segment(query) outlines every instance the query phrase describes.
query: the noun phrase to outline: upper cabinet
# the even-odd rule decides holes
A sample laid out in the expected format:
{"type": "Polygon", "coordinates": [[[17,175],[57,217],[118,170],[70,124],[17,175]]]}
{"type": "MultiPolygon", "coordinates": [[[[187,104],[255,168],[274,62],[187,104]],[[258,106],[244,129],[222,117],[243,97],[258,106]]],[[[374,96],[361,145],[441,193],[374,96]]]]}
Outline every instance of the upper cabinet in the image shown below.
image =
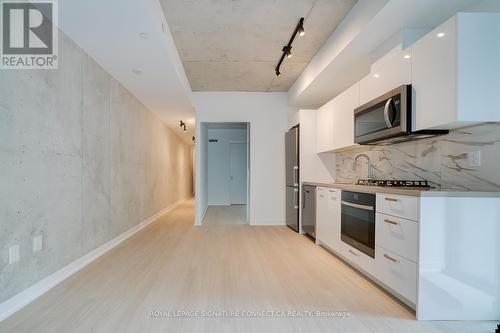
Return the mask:
{"type": "Polygon", "coordinates": [[[500,47],[500,13],[459,13],[413,44],[411,54],[414,116],[413,123],[413,130],[434,129],[451,129],[482,122],[496,122],[500,121],[500,47]]]}
{"type": "Polygon", "coordinates": [[[334,149],[334,142],[333,115],[334,111],[333,110],[334,100],[332,100],[316,111],[316,151],[319,153],[330,151],[334,149]]]}
{"type": "Polygon", "coordinates": [[[360,105],[359,100],[359,83],[356,83],[335,98],[333,118],[333,132],[334,150],[340,150],[358,145],[354,143],[354,109],[360,105]]]}
{"type": "Polygon", "coordinates": [[[367,103],[380,96],[404,84],[411,84],[412,79],[411,56],[411,50],[407,49],[403,50],[399,47],[394,49],[382,58],[372,65],[370,74],[363,78],[360,82],[360,105],[367,103]]]}
{"type": "Polygon", "coordinates": [[[317,110],[317,125],[316,129],[317,141],[316,147],[318,153],[341,150],[356,145],[354,142],[354,109],[359,106],[359,84],[357,83],[346,90],[329,102],[317,110]]]}

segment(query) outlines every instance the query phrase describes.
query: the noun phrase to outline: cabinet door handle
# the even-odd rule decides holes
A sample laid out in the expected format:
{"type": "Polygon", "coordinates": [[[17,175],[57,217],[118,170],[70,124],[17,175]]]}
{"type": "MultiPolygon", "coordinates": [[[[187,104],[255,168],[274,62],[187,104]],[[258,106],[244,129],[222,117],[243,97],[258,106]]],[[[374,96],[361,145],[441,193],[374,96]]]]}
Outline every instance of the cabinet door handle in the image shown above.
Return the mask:
{"type": "Polygon", "coordinates": [[[352,254],[356,256],[358,256],[358,254],[350,249],[348,251],[352,254]]]}
{"type": "Polygon", "coordinates": [[[394,225],[398,225],[399,223],[397,222],[386,219],[385,218],[384,222],[390,224],[394,225]]]}
{"type": "Polygon", "coordinates": [[[397,263],[397,260],[394,258],[386,254],[384,254],[384,257],[389,260],[393,262],[397,263]]]}
{"type": "Polygon", "coordinates": [[[398,199],[389,197],[385,197],[385,201],[396,202],[398,201],[398,199]]]}

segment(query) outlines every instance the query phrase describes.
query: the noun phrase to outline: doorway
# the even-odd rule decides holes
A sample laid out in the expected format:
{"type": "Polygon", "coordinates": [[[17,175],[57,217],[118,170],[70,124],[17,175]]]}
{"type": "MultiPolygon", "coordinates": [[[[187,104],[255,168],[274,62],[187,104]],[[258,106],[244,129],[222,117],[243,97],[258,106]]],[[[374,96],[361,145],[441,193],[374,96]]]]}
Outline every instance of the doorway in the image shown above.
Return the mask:
{"type": "Polygon", "coordinates": [[[207,209],[202,224],[206,225],[217,224],[248,224],[249,190],[249,136],[247,123],[204,123],[206,136],[205,140],[207,152],[206,172],[207,176],[207,209]]]}

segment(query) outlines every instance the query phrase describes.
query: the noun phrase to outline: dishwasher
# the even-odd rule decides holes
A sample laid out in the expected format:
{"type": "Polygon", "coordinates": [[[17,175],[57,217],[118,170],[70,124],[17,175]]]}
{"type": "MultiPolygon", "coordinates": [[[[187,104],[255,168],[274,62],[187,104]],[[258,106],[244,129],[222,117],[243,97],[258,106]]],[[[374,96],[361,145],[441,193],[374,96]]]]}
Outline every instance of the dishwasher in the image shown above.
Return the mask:
{"type": "Polygon", "coordinates": [[[315,233],[316,225],[316,186],[303,185],[302,190],[302,231],[311,237],[315,239],[316,237],[315,233]]]}

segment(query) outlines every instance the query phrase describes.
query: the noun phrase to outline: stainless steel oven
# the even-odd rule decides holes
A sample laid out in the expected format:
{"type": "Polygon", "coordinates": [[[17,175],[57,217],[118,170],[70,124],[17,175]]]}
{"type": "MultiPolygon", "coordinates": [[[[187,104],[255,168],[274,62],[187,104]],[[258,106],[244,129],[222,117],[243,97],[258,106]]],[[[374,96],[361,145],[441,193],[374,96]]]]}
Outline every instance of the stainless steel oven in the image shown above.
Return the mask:
{"type": "Polygon", "coordinates": [[[376,198],[375,194],[347,191],[342,191],[341,212],[341,240],[373,258],[375,257],[375,206],[376,198]]]}

